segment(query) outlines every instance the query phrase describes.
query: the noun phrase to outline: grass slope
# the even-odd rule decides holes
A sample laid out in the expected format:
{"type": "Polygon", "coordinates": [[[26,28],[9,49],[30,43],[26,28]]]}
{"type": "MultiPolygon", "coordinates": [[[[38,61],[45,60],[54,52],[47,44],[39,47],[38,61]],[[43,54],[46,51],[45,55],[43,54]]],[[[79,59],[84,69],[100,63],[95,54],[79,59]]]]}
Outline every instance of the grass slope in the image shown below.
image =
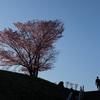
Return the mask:
{"type": "Polygon", "coordinates": [[[84,95],[83,100],[100,100],[100,91],[91,91],[87,92],[84,92],[84,95]]]}
{"type": "Polygon", "coordinates": [[[45,80],[38,78],[34,78],[36,77],[21,74],[17,73],[16,73],[5,71],[0,70],[0,100],[67,100],[67,98],[70,92],[73,91],[75,95],[78,95],[78,93],[79,92],[75,91],[61,87],[55,84],[45,80]]]}

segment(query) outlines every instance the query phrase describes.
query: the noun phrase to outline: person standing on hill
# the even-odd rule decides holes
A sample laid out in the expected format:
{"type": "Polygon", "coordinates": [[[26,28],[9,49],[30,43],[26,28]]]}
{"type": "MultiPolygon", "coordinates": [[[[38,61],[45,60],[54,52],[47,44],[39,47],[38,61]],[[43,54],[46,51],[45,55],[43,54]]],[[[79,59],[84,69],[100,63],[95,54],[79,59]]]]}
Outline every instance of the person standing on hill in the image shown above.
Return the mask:
{"type": "Polygon", "coordinates": [[[100,80],[98,76],[97,77],[95,81],[95,85],[96,84],[98,90],[100,91],[100,80]]]}

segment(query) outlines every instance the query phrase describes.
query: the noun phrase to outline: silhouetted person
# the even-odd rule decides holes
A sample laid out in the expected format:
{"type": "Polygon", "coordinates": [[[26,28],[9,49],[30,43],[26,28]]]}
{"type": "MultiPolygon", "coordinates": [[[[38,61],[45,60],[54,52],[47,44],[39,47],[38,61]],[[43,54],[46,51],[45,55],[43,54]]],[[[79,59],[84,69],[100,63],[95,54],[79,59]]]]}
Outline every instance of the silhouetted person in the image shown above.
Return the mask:
{"type": "Polygon", "coordinates": [[[98,75],[95,81],[95,85],[96,84],[98,90],[100,90],[100,81],[98,75]]]}

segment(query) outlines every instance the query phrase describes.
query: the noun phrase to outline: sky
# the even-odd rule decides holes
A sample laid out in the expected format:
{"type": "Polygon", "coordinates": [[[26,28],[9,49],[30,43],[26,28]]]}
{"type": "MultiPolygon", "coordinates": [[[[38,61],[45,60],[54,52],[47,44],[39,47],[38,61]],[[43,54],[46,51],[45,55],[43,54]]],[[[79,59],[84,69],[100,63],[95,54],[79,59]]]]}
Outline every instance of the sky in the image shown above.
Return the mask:
{"type": "Polygon", "coordinates": [[[96,86],[95,85],[95,80],[97,76],[100,76],[100,0],[0,0],[0,31],[3,31],[4,28],[8,28],[9,27],[13,29],[15,29],[14,25],[12,24],[15,22],[19,22],[24,23],[30,20],[38,19],[39,20],[51,20],[60,19],[64,24],[65,29],[63,33],[63,37],[56,42],[56,49],[61,51],[60,52],[60,53],[53,69],[51,70],[44,71],[39,73],[39,77],[49,81],[57,84],[61,81],[63,81],[66,87],[65,83],[68,82],[76,84],[78,84],[78,89],[80,88],[79,87],[84,85],[84,90],[87,91],[92,91],[97,90],[96,86]]]}

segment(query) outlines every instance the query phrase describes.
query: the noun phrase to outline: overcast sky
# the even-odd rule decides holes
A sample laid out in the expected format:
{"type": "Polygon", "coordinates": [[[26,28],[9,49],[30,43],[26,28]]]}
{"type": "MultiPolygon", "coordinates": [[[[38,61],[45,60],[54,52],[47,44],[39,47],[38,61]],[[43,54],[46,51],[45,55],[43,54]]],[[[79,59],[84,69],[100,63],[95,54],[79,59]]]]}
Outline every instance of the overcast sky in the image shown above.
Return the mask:
{"type": "Polygon", "coordinates": [[[18,21],[23,23],[28,21],[29,20],[37,19],[40,20],[51,20],[60,19],[65,25],[65,30],[63,33],[64,36],[56,43],[56,48],[61,51],[61,52],[56,63],[55,64],[55,68],[51,70],[39,73],[39,77],[40,77],[49,81],[59,83],[59,81],[64,81],[64,83],[68,81],[71,83],[77,84],[80,86],[84,85],[85,91],[88,91],[97,90],[97,89],[95,85],[95,80],[96,76],[100,76],[100,0],[0,0],[0,31],[1,31],[5,28],[6,28],[10,27],[14,29],[13,23],[18,21]]]}

